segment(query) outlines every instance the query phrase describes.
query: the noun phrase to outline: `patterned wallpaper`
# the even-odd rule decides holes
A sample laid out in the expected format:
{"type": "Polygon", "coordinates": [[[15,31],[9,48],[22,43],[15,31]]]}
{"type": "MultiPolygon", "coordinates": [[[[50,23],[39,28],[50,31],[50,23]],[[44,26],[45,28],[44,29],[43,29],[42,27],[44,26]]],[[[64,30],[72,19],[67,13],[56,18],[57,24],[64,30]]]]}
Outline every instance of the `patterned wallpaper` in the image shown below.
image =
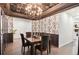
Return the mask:
{"type": "MultiPolygon", "coordinates": [[[[54,34],[58,34],[58,29],[59,25],[58,27],[59,22],[58,19],[59,21],[58,16],[57,14],[55,15],[41,19],[41,20],[32,21],[32,32],[42,32],[54,34]]],[[[13,17],[7,16],[6,17],[8,20],[8,31],[10,34],[13,30],[13,17]]]]}
{"type": "Polygon", "coordinates": [[[8,15],[5,16],[8,21],[8,33],[12,33],[13,31],[13,17],[7,16],[8,15]]]}
{"type": "Polygon", "coordinates": [[[32,31],[35,32],[44,32],[54,34],[58,34],[58,26],[59,20],[58,22],[58,17],[57,16],[59,15],[52,15],[54,16],[47,17],[40,20],[32,21],[32,31]]]}

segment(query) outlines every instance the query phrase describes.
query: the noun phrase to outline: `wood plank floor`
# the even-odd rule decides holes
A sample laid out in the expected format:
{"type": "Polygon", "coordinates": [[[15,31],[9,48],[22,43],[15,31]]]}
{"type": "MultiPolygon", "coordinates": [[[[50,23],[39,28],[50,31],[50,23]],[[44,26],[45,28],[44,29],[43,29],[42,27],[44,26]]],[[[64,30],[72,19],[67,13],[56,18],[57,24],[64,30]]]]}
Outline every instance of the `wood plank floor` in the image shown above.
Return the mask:
{"type": "MultiPolygon", "coordinates": [[[[7,47],[6,47],[4,55],[23,55],[23,53],[21,53],[21,39],[15,39],[13,43],[7,44],[7,47]]],[[[58,48],[54,46],[52,46],[51,51],[52,52],[48,55],[73,55],[72,51],[73,52],[72,48],[73,50],[73,43],[71,43],[69,44],[64,46],[60,48],[58,48]]],[[[26,48],[26,51],[25,55],[30,55],[30,51],[27,50],[29,48],[26,48]]],[[[40,53],[41,52],[37,51],[37,55],[40,55],[40,53]]],[[[42,53],[45,55],[46,55],[46,52],[42,53]]]]}

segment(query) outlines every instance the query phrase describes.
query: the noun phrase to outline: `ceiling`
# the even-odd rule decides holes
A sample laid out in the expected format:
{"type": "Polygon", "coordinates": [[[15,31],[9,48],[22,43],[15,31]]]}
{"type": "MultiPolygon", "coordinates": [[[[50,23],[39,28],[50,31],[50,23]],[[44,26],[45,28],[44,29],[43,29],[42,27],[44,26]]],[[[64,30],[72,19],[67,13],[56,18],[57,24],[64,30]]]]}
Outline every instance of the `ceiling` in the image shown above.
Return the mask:
{"type": "MultiPolygon", "coordinates": [[[[26,13],[26,8],[29,3],[25,3],[27,4],[23,3],[25,4],[21,3],[13,4],[15,3],[11,4],[10,5],[10,9],[13,13],[14,12],[18,13],[23,14],[32,19],[38,19],[40,16],[41,15],[37,16],[32,14],[31,16],[30,13],[31,11],[26,13]]],[[[58,4],[56,3],[52,3],[54,4],[50,3],[52,4],[48,3],[38,3],[40,4],[36,3],[31,3],[32,5],[36,4],[38,8],[39,6],[42,10],[42,13],[52,7],[56,5],[58,4]]],[[[36,10],[38,9],[33,8],[33,10],[37,11],[36,10]]],[[[34,7],[34,6],[33,5],[33,7],[34,7]]]]}
{"type": "Polygon", "coordinates": [[[30,16],[30,15],[25,13],[25,7],[26,7],[28,3],[3,3],[5,4],[1,3],[0,4],[0,5],[3,9],[6,15],[17,17],[26,18],[26,19],[35,20],[41,19],[55,14],[69,9],[74,7],[79,6],[79,3],[36,3],[42,8],[43,12],[40,16],[39,18],[39,16],[37,17],[30,16]]]}
{"type": "Polygon", "coordinates": [[[79,20],[79,7],[74,7],[76,8],[72,8],[72,9],[67,11],[66,13],[71,16],[75,19],[79,20]]]}

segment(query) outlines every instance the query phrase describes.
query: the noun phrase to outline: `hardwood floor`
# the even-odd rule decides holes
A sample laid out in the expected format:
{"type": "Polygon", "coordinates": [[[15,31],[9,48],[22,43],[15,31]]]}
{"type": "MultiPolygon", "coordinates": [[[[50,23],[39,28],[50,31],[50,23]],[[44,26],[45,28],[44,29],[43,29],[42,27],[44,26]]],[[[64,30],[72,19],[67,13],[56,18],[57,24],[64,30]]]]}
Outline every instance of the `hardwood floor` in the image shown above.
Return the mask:
{"type": "MultiPolygon", "coordinates": [[[[15,39],[13,43],[7,44],[7,47],[6,47],[4,55],[23,55],[23,53],[21,53],[21,39],[15,39]]],[[[48,55],[73,55],[72,51],[73,52],[72,48],[73,50],[73,43],[71,43],[69,44],[64,46],[60,48],[58,48],[54,46],[52,46],[51,51],[52,52],[48,55]]],[[[29,48],[26,47],[26,49],[25,55],[30,55],[30,51],[26,50],[29,48]]],[[[41,52],[37,51],[37,55],[40,55],[40,53],[41,52]]],[[[46,55],[48,53],[44,52],[43,54],[46,55]]]]}

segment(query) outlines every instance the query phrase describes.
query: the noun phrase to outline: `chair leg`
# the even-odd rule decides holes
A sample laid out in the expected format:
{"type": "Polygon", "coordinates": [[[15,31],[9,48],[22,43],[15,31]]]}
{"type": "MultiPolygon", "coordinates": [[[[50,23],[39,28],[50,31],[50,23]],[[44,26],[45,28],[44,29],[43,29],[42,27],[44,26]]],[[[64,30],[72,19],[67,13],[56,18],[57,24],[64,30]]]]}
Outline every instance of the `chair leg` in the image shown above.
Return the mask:
{"type": "Polygon", "coordinates": [[[41,54],[42,56],[42,52],[41,50],[41,54]]]}
{"type": "Polygon", "coordinates": [[[35,56],[36,54],[36,47],[35,49],[35,56]]]}
{"type": "Polygon", "coordinates": [[[28,49],[29,51],[29,47],[28,45],[28,49]]]}
{"type": "Polygon", "coordinates": [[[24,54],[25,52],[25,46],[24,48],[24,54]]]}
{"type": "Polygon", "coordinates": [[[49,53],[48,48],[47,50],[47,56],[49,53]]]}

